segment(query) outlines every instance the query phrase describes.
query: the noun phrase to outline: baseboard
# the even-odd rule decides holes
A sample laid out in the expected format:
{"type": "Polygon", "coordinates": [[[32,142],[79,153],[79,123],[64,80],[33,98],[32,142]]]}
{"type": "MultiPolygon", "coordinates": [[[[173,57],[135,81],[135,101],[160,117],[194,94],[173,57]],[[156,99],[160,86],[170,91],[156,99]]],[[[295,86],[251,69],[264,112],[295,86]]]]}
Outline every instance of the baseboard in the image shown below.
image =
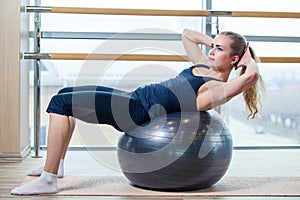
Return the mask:
{"type": "Polygon", "coordinates": [[[20,154],[16,153],[17,154],[7,153],[1,153],[0,156],[0,162],[20,162],[29,154],[31,150],[30,145],[28,145],[20,154]]]}

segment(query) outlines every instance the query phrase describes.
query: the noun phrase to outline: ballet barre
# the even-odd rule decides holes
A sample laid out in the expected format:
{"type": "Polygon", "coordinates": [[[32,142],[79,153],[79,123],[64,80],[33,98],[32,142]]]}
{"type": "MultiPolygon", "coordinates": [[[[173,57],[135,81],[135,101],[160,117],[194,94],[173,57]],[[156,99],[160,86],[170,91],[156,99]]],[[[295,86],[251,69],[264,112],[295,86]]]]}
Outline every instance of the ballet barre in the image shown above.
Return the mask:
{"type": "Polygon", "coordinates": [[[227,17],[249,17],[270,18],[300,18],[300,12],[276,12],[242,11],[223,11],[201,10],[165,10],[143,9],[127,9],[105,8],[96,8],[74,7],[58,7],[36,6],[25,6],[25,12],[48,13],[53,13],[76,14],[93,14],[116,15],[128,15],[151,16],[174,16],[197,17],[210,17],[214,16],[227,17]]]}
{"type": "MultiPolygon", "coordinates": [[[[186,55],[170,55],[148,54],[98,54],[78,53],[23,53],[23,58],[26,59],[37,59],[60,60],[106,60],[129,61],[169,61],[182,62],[186,62],[189,60],[188,59],[186,55]]],[[[300,57],[259,57],[262,63],[300,63],[300,57]]]]}

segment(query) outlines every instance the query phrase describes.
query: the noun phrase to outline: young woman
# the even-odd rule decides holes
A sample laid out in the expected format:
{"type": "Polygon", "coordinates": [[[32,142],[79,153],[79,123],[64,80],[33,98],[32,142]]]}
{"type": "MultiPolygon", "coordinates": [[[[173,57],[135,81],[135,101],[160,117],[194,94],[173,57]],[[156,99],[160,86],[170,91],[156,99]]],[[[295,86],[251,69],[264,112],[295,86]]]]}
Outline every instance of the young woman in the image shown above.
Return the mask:
{"type": "Polygon", "coordinates": [[[38,179],[34,181],[13,189],[10,193],[22,195],[53,193],[57,193],[57,175],[63,178],[63,159],[75,125],[75,118],[91,123],[108,124],[120,131],[127,132],[157,116],[165,113],[185,111],[205,111],[225,103],[237,95],[244,92],[244,97],[247,107],[250,112],[249,117],[254,118],[258,111],[257,105],[258,101],[257,83],[260,78],[256,63],[252,58],[248,45],[245,40],[241,35],[231,32],[222,32],[213,39],[206,35],[196,31],[187,29],[183,31],[182,38],[189,60],[195,65],[182,71],[179,75],[173,78],[157,84],[152,84],[137,88],[135,91],[128,92],[100,86],[86,86],[62,89],[59,93],[52,98],[47,110],[50,116],[48,135],[48,146],[46,162],[44,167],[32,172],[31,175],[41,175],[38,179]],[[228,80],[230,71],[242,68],[240,76],[228,80]],[[199,43],[211,47],[207,57],[199,48],[199,43]]]}

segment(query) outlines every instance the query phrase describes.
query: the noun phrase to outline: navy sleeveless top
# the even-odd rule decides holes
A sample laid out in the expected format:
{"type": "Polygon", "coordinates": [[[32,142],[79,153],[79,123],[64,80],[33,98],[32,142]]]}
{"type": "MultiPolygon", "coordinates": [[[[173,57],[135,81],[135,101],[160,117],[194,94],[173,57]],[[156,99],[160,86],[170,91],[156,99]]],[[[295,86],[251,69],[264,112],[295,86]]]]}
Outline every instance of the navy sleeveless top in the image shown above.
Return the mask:
{"type": "Polygon", "coordinates": [[[183,70],[180,74],[175,77],[159,83],[151,84],[141,87],[137,88],[134,93],[141,101],[144,107],[148,112],[151,118],[164,114],[174,112],[180,112],[197,111],[196,98],[197,92],[200,86],[206,82],[210,80],[218,80],[210,77],[205,77],[193,75],[192,69],[196,67],[202,67],[209,68],[205,65],[196,65],[183,70]]]}

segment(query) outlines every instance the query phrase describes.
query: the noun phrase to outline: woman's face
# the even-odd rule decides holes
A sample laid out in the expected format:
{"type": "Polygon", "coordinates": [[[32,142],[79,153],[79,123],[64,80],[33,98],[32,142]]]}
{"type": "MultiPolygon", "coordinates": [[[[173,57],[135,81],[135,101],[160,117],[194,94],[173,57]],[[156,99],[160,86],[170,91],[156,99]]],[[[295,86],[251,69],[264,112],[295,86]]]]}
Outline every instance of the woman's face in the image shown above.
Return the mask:
{"type": "Polygon", "coordinates": [[[218,35],[213,41],[212,45],[211,43],[211,48],[208,54],[209,65],[214,68],[219,69],[217,70],[222,71],[231,70],[233,64],[236,59],[235,56],[231,56],[231,47],[230,47],[232,40],[230,37],[223,35],[218,35]]]}

